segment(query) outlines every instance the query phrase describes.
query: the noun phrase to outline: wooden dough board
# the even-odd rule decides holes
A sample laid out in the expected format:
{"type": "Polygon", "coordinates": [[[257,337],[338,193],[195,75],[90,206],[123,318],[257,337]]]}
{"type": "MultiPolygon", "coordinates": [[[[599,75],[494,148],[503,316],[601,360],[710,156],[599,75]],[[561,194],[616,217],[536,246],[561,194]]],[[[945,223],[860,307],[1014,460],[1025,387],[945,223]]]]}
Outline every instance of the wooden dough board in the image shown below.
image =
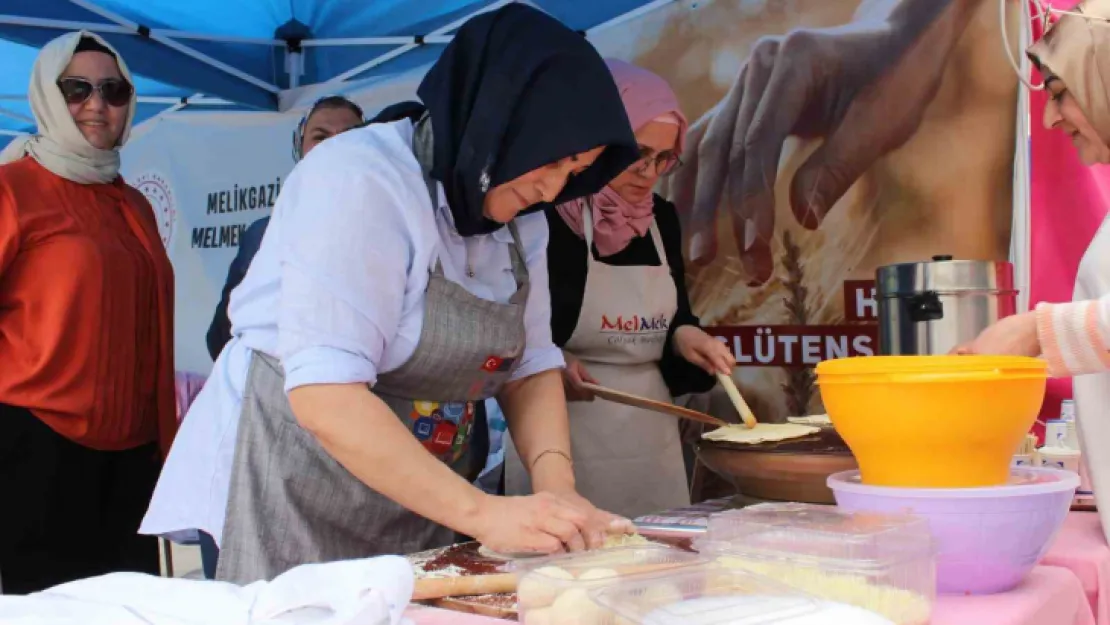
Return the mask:
{"type": "MultiPolygon", "coordinates": [[[[475,542],[470,542],[408,556],[418,571],[424,566],[435,568],[446,563],[462,569],[464,575],[478,575],[506,571],[505,562],[479,554],[479,545],[475,542]]],[[[444,609],[513,621],[518,619],[515,593],[500,595],[484,595],[469,597],[456,597],[440,599],[429,602],[433,606],[444,609]]],[[[688,551],[693,551],[689,537],[666,537],[648,536],[652,541],[667,544],[688,551]]]]}
{"type": "MultiPolygon", "coordinates": [[[[505,572],[505,562],[479,554],[479,543],[471,542],[469,542],[408,556],[418,573],[423,567],[440,568],[444,565],[455,566],[462,570],[462,575],[476,575],[505,572]]],[[[433,606],[449,610],[508,620],[517,620],[516,594],[486,595],[470,597],[454,597],[439,599],[429,602],[433,606]]]]}

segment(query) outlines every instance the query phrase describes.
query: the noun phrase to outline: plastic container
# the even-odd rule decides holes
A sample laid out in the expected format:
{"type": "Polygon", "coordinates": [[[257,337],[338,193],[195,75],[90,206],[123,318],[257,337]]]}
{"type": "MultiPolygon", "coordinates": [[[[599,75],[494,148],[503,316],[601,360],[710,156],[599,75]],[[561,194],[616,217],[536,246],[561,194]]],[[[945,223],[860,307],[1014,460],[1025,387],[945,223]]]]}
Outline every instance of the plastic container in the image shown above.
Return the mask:
{"type": "Polygon", "coordinates": [[[1080,451],[1066,447],[1060,446],[1046,446],[1038,450],[1039,458],[1039,466],[1045,468],[1066,470],[1078,474],[1080,469],[1081,455],[1080,451]]]}
{"type": "Polygon", "coordinates": [[[891,513],[911,513],[927,520],[937,546],[937,588],[941,594],[991,594],[1012,590],[1039,561],[1052,543],[1068,513],[1074,492],[1079,483],[1077,474],[1058,470],[1034,468],[1015,468],[1007,485],[998,487],[958,489],[911,489],[876,487],[860,483],[858,472],[852,471],[831,475],[828,481],[841,510],[853,512],[891,513]]]}
{"type": "Polygon", "coordinates": [[[1002,485],[1006,480],[1012,457],[1036,419],[1044,397],[1047,374],[1046,364],[1037,358],[980,356],[880,356],[827,360],[816,365],[817,380],[828,415],[857,460],[865,483],[879,486],[950,488],[1002,485]]]}
{"type": "Polygon", "coordinates": [[[612,615],[608,615],[589,596],[588,592],[611,585],[626,577],[679,569],[708,562],[707,557],[661,545],[643,545],[517,561],[511,568],[518,576],[518,611],[520,623],[573,623],[583,625],[607,625],[613,622],[612,615]]]}
{"type": "Polygon", "coordinates": [[[826,625],[830,623],[850,623],[854,625],[891,625],[891,621],[857,607],[823,601],[784,584],[737,569],[710,564],[691,568],[628,579],[590,593],[595,602],[611,615],[613,625],[637,624],[650,625],[798,625],[826,625]]]}
{"type": "Polygon", "coordinates": [[[720,564],[770,577],[823,600],[851,605],[875,612],[900,625],[913,625],[927,622],[935,599],[935,562],[933,542],[925,520],[905,515],[852,514],[831,507],[803,504],[761,504],[710,516],[706,537],[694,545],[701,553],[711,556],[720,564]]]}

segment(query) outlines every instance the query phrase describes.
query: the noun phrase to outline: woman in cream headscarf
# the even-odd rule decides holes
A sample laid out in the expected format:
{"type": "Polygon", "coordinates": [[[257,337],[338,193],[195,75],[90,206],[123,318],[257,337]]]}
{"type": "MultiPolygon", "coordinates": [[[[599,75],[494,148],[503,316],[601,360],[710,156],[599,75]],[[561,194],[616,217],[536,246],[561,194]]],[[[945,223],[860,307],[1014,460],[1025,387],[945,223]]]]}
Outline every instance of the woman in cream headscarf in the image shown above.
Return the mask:
{"type": "Polygon", "coordinates": [[[29,95],[39,134],[13,143],[0,156],[0,380],[0,518],[0,583],[5,594],[27,594],[69,581],[117,571],[160,572],[156,539],[136,534],[161,468],[159,450],[167,451],[176,428],[173,359],[173,275],[149,202],[119,177],[120,148],[128,137],[136,102],[129,72],[119,55],[98,36],[79,31],[48,42],[33,65],[29,95]]]}
{"type": "MultiPolygon", "coordinates": [[[[959,353],[1045,356],[1052,376],[1075,376],[1074,389],[1082,447],[1099,505],[1104,530],[1110,536],[1110,451],[1105,444],[1110,440],[1110,316],[1110,219],[1104,222],[1081,261],[1072,303],[1061,304],[1040,303],[1034,311],[1007,317],[985,330],[972,342],[957,349],[959,353]]],[[[1040,69],[1051,97],[1045,108],[1044,126],[1068,133],[1082,160],[1089,165],[1110,163],[1110,61],[1110,0],[1086,0],[1070,11],[1055,11],[1062,17],[1027,53],[1040,69]]]]}

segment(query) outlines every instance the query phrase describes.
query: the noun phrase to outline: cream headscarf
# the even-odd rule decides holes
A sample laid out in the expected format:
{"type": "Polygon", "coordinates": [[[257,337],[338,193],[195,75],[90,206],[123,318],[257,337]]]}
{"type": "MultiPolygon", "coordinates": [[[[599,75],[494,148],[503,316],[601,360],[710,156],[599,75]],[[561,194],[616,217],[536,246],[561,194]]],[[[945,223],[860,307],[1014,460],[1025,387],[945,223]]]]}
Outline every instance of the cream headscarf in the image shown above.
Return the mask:
{"type": "Polygon", "coordinates": [[[51,41],[42,48],[33,67],[28,94],[32,111],[38,126],[38,134],[27,137],[17,137],[0,154],[0,164],[8,163],[29,155],[54,174],[80,184],[110,183],[118,176],[120,165],[119,147],[125,143],[129,135],[136,107],[136,97],[133,93],[122,135],[116,148],[109,150],[101,150],[90,145],[78,128],[56,83],[70,62],[81,39],[85,37],[91,38],[115,54],[120,73],[127,81],[133,83],[130,72],[120,55],[105,41],[94,33],[82,31],[66,34],[51,41]]]}
{"type": "Polygon", "coordinates": [[[1110,20],[1110,0],[1085,0],[1070,11],[1084,15],[1061,14],[1059,20],[1027,52],[1031,59],[1061,79],[1103,141],[1110,145],[1110,20]]]}

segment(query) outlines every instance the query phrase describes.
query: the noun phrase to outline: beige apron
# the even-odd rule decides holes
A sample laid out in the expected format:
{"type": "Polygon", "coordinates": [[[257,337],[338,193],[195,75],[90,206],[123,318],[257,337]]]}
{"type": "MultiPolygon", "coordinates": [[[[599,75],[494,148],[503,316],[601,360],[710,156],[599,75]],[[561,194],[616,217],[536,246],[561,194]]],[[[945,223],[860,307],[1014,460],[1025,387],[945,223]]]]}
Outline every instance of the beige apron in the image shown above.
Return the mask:
{"type": "MultiPolygon", "coordinates": [[[[587,276],[582,307],[576,327],[564,349],[579,359],[600,385],[660,401],[673,402],[658,365],[666,347],[668,332],[677,308],[677,293],[657,226],[654,220],[649,229],[660,260],[660,266],[610,266],[594,259],[591,208],[585,207],[583,218],[587,248],[587,276]]],[[[578,492],[598,508],[630,518],[690,504],[678,422],[674,417],[598,399],[591,402],[569,402],[572,453],[578,492]]],[[[528,475],[511,441],[506,439],[506,494],[526,494],[532,491],[528,475]]]]}
{"type": "MultiPolygon", "coordinates": [[[[1090,477],[1104,532],[1110,541],[1110,448],[1107,444],[1110,440],[1110,372],[1076,376],[1073,385],[1077,414],[1077,426],[1086,472],[1090,477]]],[[[1073,300],[1078,301],[1097,299],[1110,293],[1110,218],[1103,223],[1087,250],[1080,264],[1073,300]]]]}

